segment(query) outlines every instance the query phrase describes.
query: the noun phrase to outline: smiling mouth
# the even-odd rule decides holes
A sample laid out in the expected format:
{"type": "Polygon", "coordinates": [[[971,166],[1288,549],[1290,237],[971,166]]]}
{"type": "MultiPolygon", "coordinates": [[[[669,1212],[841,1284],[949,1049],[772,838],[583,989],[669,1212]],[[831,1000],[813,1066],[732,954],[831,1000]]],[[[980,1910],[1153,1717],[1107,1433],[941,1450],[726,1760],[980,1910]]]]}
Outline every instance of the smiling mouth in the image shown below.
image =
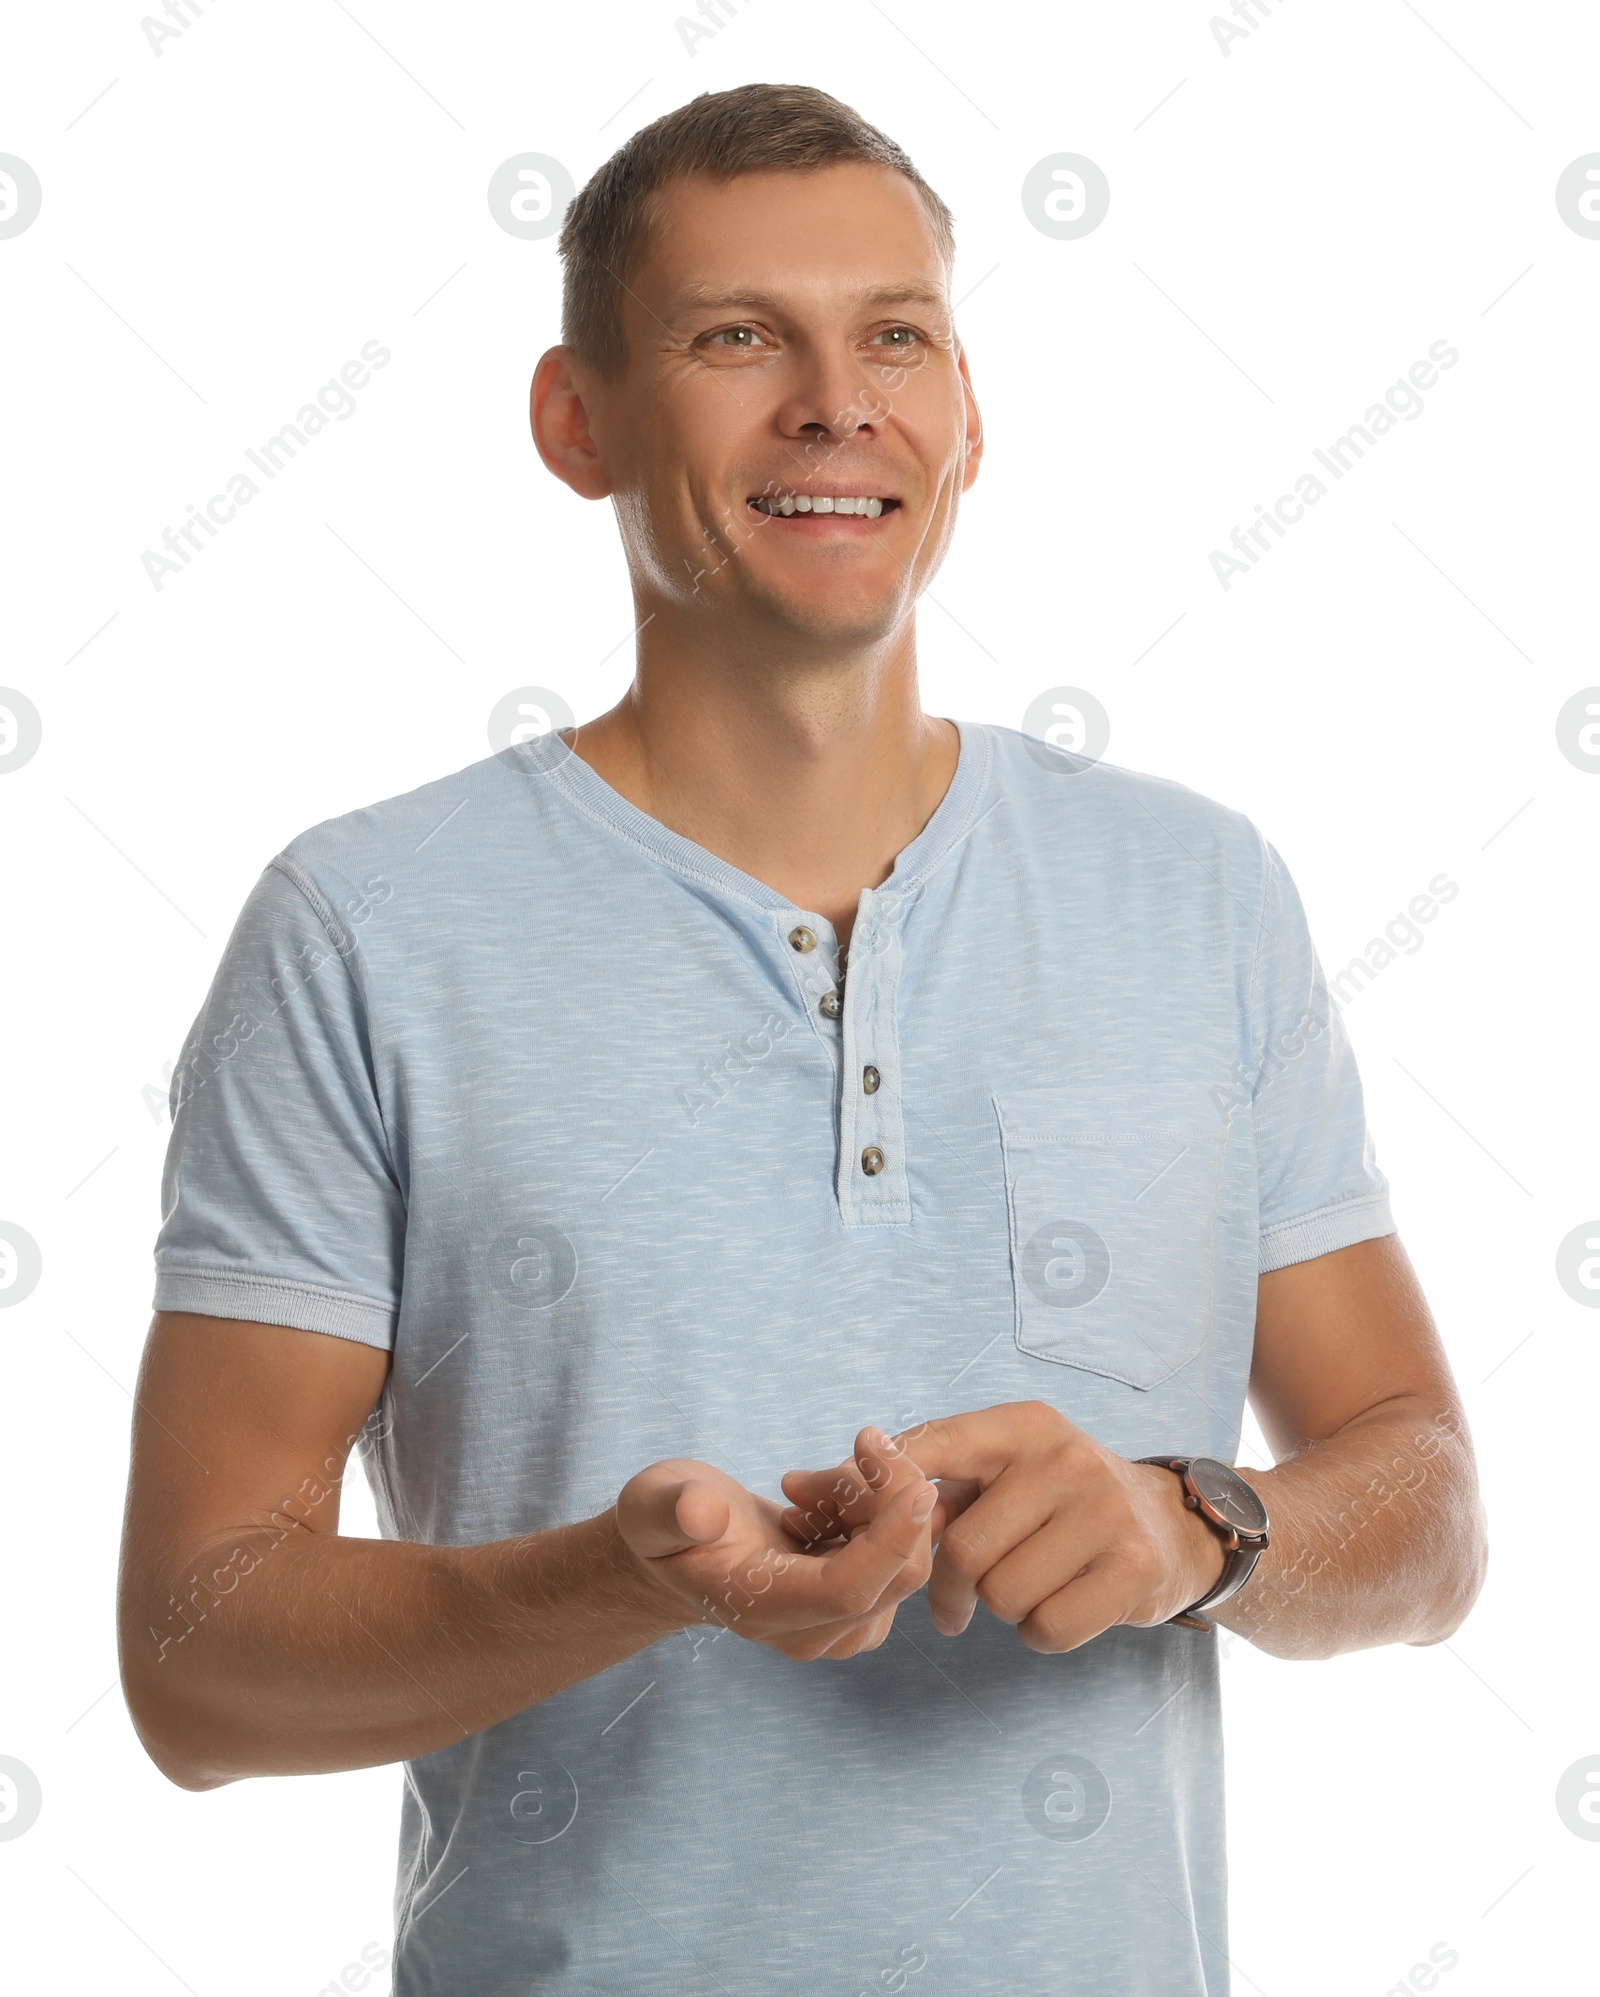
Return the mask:
{"type": "Polygon", "coordinates": [[[794,494],[752,496],[746,503],[753,510],[769,518],[784,518],[828,516],[876,519],[899,508],[900,503],[897,499],[872,495],[832,495],[816,493],[794,494]]]}

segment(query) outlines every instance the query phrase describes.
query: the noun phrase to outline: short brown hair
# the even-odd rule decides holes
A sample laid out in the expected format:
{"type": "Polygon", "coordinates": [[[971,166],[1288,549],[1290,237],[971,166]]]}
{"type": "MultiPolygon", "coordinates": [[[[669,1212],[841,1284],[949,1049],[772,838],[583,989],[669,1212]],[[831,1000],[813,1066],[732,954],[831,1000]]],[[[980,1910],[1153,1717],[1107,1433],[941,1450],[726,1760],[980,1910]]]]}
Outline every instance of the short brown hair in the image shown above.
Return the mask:
{"type": "Polygon", "coordinates": [[[779,169],[807,170],[852,160],[884,165],[908,178],[919,195],[947,266],[954,261],[952,213],[896,143],[831,95],[812,87],[752,84],[717,93],[705,93],[634,134],[587,182],[567,211],[558,243],[564,266],[562,340],[606,376],[619,372],[625,361],[622,303],[626,286],[643,260],[653,216],[653,197],[669,180],[699,172],[726,181],[747,173],[779,169]]]}

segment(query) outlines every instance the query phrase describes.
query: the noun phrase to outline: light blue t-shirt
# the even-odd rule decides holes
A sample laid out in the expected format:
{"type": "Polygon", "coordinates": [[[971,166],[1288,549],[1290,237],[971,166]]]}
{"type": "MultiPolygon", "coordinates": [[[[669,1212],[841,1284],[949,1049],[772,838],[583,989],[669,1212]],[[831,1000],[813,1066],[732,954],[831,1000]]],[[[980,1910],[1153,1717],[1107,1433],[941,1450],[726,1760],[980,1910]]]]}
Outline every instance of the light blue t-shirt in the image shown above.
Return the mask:
{"type": "MultiPolygon", "coordinates": [[[[771,1496],[783,1469],[837,1463],[860,1427],[1041,1398],[1119,1453],[1237,1453],[1260,1273],[1393,1231],[1352,1056],[1282,862],[1247,819],[1175,784],[1063,754],[1009,730],[966,724],[950,790],[882,887],[862,894],[842,986],[831,925],[639,812],[553,737],[306,832],[267,867],[248,900],[175,1075],[155,1306],[283,1324],[393,1350],[391,1378],[362,1447],[386,1536],[450,1545],[486,1542],[595,1515],[636,1469],[668,1455],[707,1459],[771,1496]]],[[[1229,1988],[1217,1638],[1177,1626],[1112,1630],[1068,1655],[1039,1656],[982,1610],[958,1641],[935,1635],[919,1594],[880,1650],[847,1663],[798,1664],[709,1626],[689,1630],[406,1770],[397,1907],[396,1996],[843,1997],[910,1989],[916,1997],[1221,1997],[1229,1988]]]]}

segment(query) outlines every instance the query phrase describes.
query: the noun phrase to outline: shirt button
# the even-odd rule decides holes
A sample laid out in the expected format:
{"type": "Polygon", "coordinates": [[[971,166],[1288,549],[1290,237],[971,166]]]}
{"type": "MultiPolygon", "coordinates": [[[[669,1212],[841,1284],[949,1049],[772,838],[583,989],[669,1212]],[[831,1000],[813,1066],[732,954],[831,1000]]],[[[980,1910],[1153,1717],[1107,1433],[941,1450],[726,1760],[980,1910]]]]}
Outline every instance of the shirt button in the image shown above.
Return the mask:
{"type": "Polygon", "coordinates": [[[831,991],[823,995],[819,1002],[819,1010],[825,1018],[836,1019],[842,1014],[842,997],[837,991],[831,991]]]}
{"type": "Polygon", "coordinates": [[[868,1147],[861,1154],[862,1171],[868,1176],[876,1176],[884,1170],[886,1160],[883,1151],[876,1147],[868,1147]]]}
{"type": "Polygon", "coordinates": [[[817,940],[815,933],[808,927],[801,925],[789,931],[788,940],[792,948],[798,953],[807,954],[815,948],[817,940]]]}
{"type": "Polygon", "coordinates": [[[881,1084],[881,1076],[879,1071],[875,1066],[869,1065],[863,1069],[863,1089],[866,1094],[871,1095],[877,1092],[881,1084]]]}

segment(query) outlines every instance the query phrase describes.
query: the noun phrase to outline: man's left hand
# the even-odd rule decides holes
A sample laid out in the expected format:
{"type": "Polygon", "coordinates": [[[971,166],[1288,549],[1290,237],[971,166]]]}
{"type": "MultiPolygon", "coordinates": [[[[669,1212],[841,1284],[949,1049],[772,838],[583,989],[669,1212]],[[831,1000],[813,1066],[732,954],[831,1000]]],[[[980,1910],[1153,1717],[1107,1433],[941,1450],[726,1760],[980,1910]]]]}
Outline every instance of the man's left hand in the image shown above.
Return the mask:
{"type": "Polygon", "coordinates": [[[1219,1535],[1185,1506],[1182,1481],[1168,1470],[1119,1458],[1044,1402],[1027,1401],[930,1421],[891,1439],[875,1428],[861,1431],[855,1458],[831,1471],[792,1471],[781,1480],[792,1507],[783,1520],[790,1531],[815,1544],[855,1533],[906,1483],[927,1478],[941,1489],[932,1525],[938,1547],[928,1585],[931,1621],[946,1636],[964,1632],[980,1600],[997,1619],[1015,1625],[1027,1646],[1044,1653],[1069,1652],[1114,1625],[1158,1626],[1206,1594],[1221,1575],[1225,1554],[1219,1535]]]}

